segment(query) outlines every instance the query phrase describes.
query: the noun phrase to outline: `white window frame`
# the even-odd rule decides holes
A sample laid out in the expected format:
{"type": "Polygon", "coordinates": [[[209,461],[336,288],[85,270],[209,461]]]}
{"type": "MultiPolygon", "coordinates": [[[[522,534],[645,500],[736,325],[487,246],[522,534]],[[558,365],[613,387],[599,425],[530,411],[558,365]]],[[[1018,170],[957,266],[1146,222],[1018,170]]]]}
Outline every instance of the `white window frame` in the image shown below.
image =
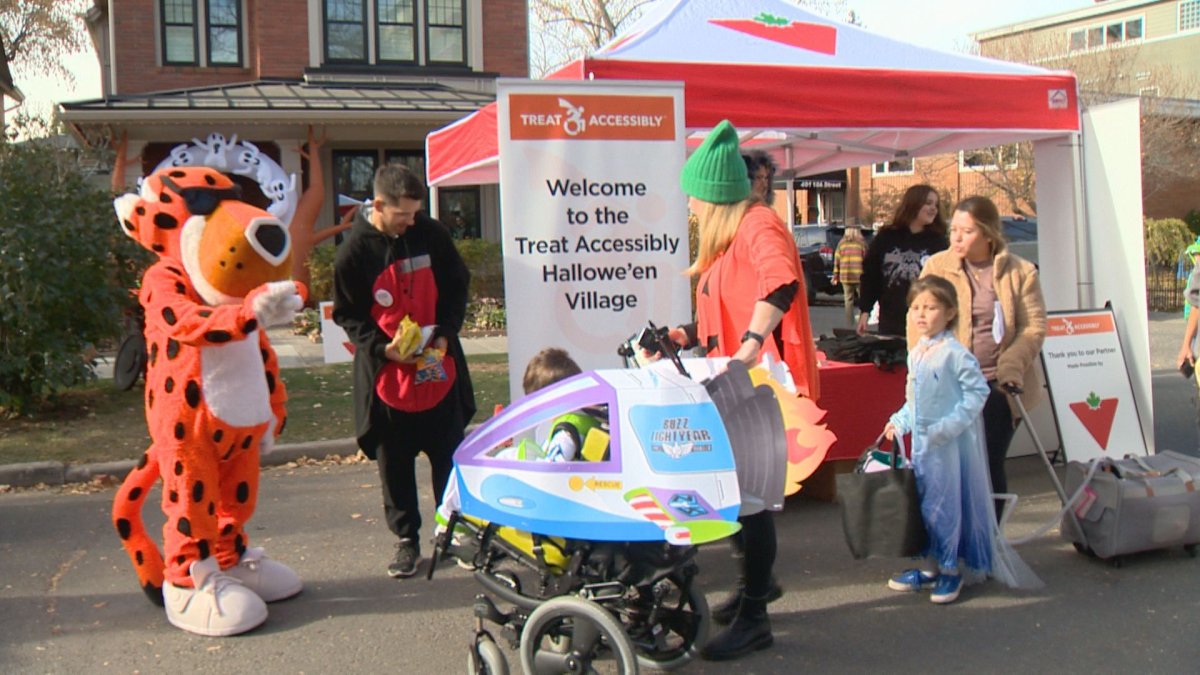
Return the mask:
{"type": "MultiPolygon", "coordinates": [[[[1005,169],[1014,169],[1018,167],[1019,163],[1019,155],[1017,143],[1000,145],[987,148],[976,149],[970,152],[974,152],[982,150],[987,151],[997,147],[1002,151],[999,154],[1005,169]],[[1006,154],[1003,150],[1010,147],[1013,149],[1011,153],[1013,156],[1011,161],[1005,161],[1006,154]]],[[[960,150],[958,153],[958,164],[960,173],[965,172],[977,172],[994,171],[1001,168],[998,164],[978,165],[968,165],[965,160],[968,151],[960,150]]]]}
{"type": "Polygon", "coordinates": [[[1181,33],[1188,33],[1200,31],[1200,0],[1181,0],[1178,5],[1177,18],[1177,30],[1181,33]],[[1196,25],[1188,28],[1184,28],[1184,15],[1185,9],[1192,9],[1195,14],[1196,25]]]}
{"type": "Polygon", "coordinates": [[[1146,87],[1140,87],[1138,93],[1139,97],[1156,97],[1160,95],[1160,91],[1158,86],[1150,86],[1146,87]]]}
{"type": "Polygon", "coordinates": [[[415,61],[380,61],[378,53],[378,24],[375,0],[366,0],[366,13],[364,18],[366,29],[365,60],[334,61],[327,58],[325,0],[309,0],[310,32],[314,66],[389,66],[466,68],[473,70],[481,63],[482,8],[479,0],[465,0],[463,22],[464,62],[434,62],[429,59],[427,0],[414,0],[415,61]]]}
{"type": "MultiPolygon", "coordinates": [[[[1066,32],[1067,53],[1093,52],[1140,43],[1145,40],[1145,17],[1141,14],[1124,16],[1092,24],[1070,27],[1066,32]],[[1135,38],[1127,38],[1129,23],[1139,22],[1141,26],[1141,34],[1135,38]],[[1120,26],[1122,36],[1120,40],[1110,42],[1108,38],[1109,29],[1113,26],[1120,26]],[[1089,33],[1100,30],[1100,44],[1096,45],[1090,44],[1089,33]],[[1081,49],[1073,46],[1072,41],[1075,36],[1083,36],[1084,45],[1081,49]]],[[[1199,2],[1200,0],[1189,0],[1199,2]]]]}
{"type": "Polygon", "coordinates": [[[910,157],[906,158],[897,158],[871,164],[872,176],[880,177],[913,175],[915,168],[915,158],[910,157]],[[901,162],[906,160],[912,164],[907,170],[902,169],[896,170],[892,170],[891,164],[901,162]],[[884,165],[883,171],[878,169],[880,164],[884,165]]]}
{"type": "Polygon", "coordinates": [[[229,63],[211,63],[209,53],[208,0],[195,0],[194,35],[195,44],[194,49],[196,62],[167,62],[165,26],[165,19],[161,0],[155,0],[154,5],[156,28],[156,59],[159,67],[200,68],[246,68],[248,56],[247,51],[247,41],[248,21],[246,0],[238,0],[239,8],[238,38],[239,44],[239,62],[235,64],[229,63]]]}

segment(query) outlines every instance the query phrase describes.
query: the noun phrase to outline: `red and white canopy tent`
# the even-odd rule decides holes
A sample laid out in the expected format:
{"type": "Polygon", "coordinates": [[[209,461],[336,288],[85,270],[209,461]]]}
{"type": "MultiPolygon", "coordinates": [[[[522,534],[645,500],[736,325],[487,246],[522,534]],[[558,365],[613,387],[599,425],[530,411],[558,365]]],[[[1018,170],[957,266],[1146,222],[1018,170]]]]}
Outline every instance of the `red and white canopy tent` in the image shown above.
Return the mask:
{"type": "MultiPolygon", "coordinates": [[[[548,79],[663,80],[685,83],[685,121],[693,148],[721,119],[730,119],[743,135],[743,145],[771,151],[785,176],[803,176],[890,160],[1024,141],[1034,141],[1041,249],[1055,251],[1042,265],[1042,282],[1049,309],[1096,307],[1109,301],[1123,310],[1118,317],[1147,447],[1154,448],[1141,215],[1139,115],[1136,99],[1081,112],[1074,74],[943,51],[886,38],[812,13],[783,0],[663,0],[624,34],[594,54],[566,65],[548,79]]],[[[497,107],[494,103],[428,136],[426,144],[428,182],[433,187],[498,183],[497,107]]]]}
{"type": "MultiPolygon", "coordinates": [[[[660,3],[625,34],[589,57],[575,61],[549,76],[553,79],[620,79],[684,81],[687,128],[700,134],[727,118],[744,134],[743,143],[771,150],[784,172],[806,175],[900,158],[1058,136],[1080,130],[1074,75],[1024,65],[943,52],[891,39],[819,16],[782,0],[670,0],[660,3]]],[[[431,134],[427,140],[428,182],[433,187],[497,182],[498,178],[496,104],[492,104],[458,122],[431,134]]]]}

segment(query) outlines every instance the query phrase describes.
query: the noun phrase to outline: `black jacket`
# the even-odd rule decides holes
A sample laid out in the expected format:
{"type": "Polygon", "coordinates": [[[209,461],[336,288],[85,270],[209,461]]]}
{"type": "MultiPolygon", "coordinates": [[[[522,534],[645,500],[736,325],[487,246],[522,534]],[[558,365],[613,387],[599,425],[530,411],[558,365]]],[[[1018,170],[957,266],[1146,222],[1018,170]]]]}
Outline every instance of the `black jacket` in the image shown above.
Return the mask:
{"type": "Polygon", "coordinates": [[[878,332],[883,335],[906,336],[907,293],[912,282],[917,279],[926,261],[934,254],[948,248],[948,239],[928,229],[914,235],[907,227],[889,228],[881,230],[874,236],[864,259],[860,287],[859,310],[869,313],[876,302],[880,304],[878,332]]]}
{"type": "Polygon", "coordinates": [[[421,211],[403,236],[392,238],[371,226],[364,208],[357,216],[347,239],[340,246],[335,257],[333,320],[346,331],[355,348],[354,365],[354,409],[359,447],[372,459],[383,434],[398,434],[402,440],[418,449],[430,435],[454,425],[460,433],[476,411],[473,389],[458,334],[464,322],[468,297],[469,272],[444,226],[421,211]],[[373,288],[378,278],[392,265],[428,254],[437,291],[435,336],[445,336],[448,341],[447,358],[454,359],[457,372],[455,384],[442,401],[430,410],[410,414],[388,409],[375,393],[375,382],[386,360],[384,350],[391,339],[372,318],[373,288]],[[384,425],[389,418],[407,429],[388,428],[384,425]]]}

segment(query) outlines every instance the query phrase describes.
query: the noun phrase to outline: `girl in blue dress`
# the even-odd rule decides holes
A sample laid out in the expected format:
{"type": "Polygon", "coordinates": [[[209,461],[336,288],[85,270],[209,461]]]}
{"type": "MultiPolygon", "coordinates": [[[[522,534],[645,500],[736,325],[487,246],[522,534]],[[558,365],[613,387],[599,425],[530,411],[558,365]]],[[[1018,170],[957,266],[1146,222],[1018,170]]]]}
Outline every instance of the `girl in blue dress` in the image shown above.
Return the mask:
{"type": "Polygon", "coordinates": [[[905,405],[891,417],[884,434],[892,441],[896,435],[912,434],[912,464],[916,475],[922,515],[929,537],[925,569],[909,569],[889,579],[888,586],[897,591],[916,591],[932,588],[931,601],[942,605],[956,600],[964,583],[994,577],[1011,586],[1036,586],[1040,583],[997,531],[984,445],[981,412],[990,390],[975,357],[953,337],[952,329],[958,317],[956,292],[952,284],[939,276],[926,276],[912,283],[908,298],[910,320],[921,336],[909,354],[905,405]]]}

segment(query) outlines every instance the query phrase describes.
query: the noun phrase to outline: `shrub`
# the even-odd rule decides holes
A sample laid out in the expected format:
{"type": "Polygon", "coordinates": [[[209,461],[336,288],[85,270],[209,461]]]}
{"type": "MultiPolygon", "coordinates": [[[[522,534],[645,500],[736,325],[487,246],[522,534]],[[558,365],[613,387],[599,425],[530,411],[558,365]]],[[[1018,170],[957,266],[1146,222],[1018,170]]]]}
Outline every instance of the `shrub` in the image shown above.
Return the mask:
{"type": "Polygon", "coordinates": [[[115,338],[120,333],[122,312],[136,302],[130,292],[148,257],[135,242],[123,235],[114,215],[110,195],[89,185],[79,171],[77,153],[58,149],[42,138],[20,143],[0,144],[0,413],[32,414],[49,395],[96,377],[90,362],[83,355],[97,344],[115,338]]]}
{"type": "Polygon", "coordinates": [[[1200,212],[1196,209],[1190,209],[1183,219],[1187,225],[1187,226],[1193,237],[1200,237],[1200,212]]]}
{"type": "Polygon", "coordinates": [[[1146,261],[1148,265],[1161,268],[1174,267],[1183,251],[1194,239],[1186,223],[1178,218],[1158,219],[1144,218],[1144,237],[1146,261]]]}
{"type": "Polygon", "coordinates": [[[454,241],[458,250],[471,274],[469,297],[473,301],[483,298],[492,298],[502,302],[504,297],[504,284],[502,250],[501,244],[480,239],[466,239],[454,241]]]}
{"type": "Polygon", "coordinates": [[[334,261],[337,249],[334,244],[317,246],[312,250],[306,263],[310,271],[309,304],[316,305],[323,301],[329,301],[333,300],[334,261]]]}

